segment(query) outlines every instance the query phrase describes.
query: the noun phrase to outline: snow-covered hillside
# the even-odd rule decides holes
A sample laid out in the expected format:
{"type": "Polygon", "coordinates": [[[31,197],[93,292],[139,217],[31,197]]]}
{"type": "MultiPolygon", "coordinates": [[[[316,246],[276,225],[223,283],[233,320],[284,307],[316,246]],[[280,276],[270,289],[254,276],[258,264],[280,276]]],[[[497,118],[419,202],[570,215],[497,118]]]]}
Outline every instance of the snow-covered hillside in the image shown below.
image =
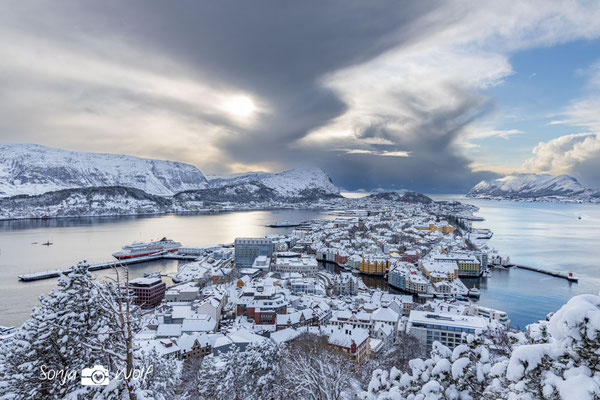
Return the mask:
{"type": "Polygon", "coordinates": [[[207,188],[207,181],[202,172],[192,165],[177,162],[147,159],[124,155],[76,152],[33,144],[0,144],[0,196],[9,196],[21,194],[34,195],[57,190],[72,188],[122,186],[140,189],[150,194],[161,195],[168,195],[187,190],[207,188]]]}
{"type": "Polygon", "coordinates": [[[322,193],[328,195],[338,195],[340,190],[324,172],[318,168],[298,168],[278,173],[254,172],[250,172],[242,174],[235,174],[228,176],[220,175],[209,181],[211,187],[216,188],[254,182],[259,183],[272,190],[277,196],[284,197],[306,197],[312,193],[322,193]]]}
{"type": "Polygon", "coordinates": [[[104,187],[65,189],[34,196],[23,195],[0,199],[0,219],[46,218],[90,216],[106,216],[152,214],[160,214],[171,210],[172,201],[164,197],[148,194],[138,189],[112,186],[104,187]]]}
{"type": "Polygon", "coordinates": [[[482,181],[473,187],[466,196],[473,197],[486,197],[518,199],[549,198],[551,197],[566,200],[576,200],[589,201],[594,199],[599,195],[598,190],[588,189],[582,185],[573,177],[566,175],[562,175],[556,176],[544,174],[518,174],[510,175],[494,180],[486,180],[482,181]]]}
{"type": "Polygon", "coordinates": [[[251,172],[232,174],[207,174],[206,177],[208,181],[210,187],[215,188],[237,184],[260,181],[262,179],[272,174],[261,171],[251,171],[251,172]]]}

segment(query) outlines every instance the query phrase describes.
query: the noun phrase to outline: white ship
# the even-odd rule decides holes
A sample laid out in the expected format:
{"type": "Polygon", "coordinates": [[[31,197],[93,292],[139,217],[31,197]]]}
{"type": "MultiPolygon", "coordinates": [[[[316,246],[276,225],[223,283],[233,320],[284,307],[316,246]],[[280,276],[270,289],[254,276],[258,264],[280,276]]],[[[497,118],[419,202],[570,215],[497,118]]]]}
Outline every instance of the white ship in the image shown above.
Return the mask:
{"type": "Polygon", "coordinates": [[[122,251],[113,254],[114,257],[118,259],[125,259],[146,256],[163,252],[173,252],[178,251],[181,247],[181,243],[165,238],[158,241],[147,243],[135,242],[131,245],[123,246],[122,251]]]}

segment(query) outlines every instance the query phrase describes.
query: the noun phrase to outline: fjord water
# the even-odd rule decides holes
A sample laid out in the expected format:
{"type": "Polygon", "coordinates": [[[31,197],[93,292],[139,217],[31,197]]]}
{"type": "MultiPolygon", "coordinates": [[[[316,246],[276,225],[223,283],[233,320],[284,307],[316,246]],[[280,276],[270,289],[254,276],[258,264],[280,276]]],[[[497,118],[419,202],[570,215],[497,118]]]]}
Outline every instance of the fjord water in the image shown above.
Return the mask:
{"type": "Polygon", "coordinates": [[[566,280],[530,271],[512,268],[509,270],[493,269],[493,277],[472,283],[482,289],[479,304],[507,311],[514,327],[524,328],[527,324],[545,318],[547,313],[557,310],[573,296],[585,293],[599,294],[600,288],[600,205],[588,204],[534,203],[471,199],[460,196],[433,196],[437,200],[455,200],[476,205],[481,210],[475,214],[482,217],[486,220],[474,223],[474,227],[489,228],[495,233],[489,243],[504,256],[510,256],[511,262],[545,269],[553,271],[573,272],[579,276],[579,283],[571,283],[566,280]]]}
{"type": "MultiPolygon", "coordinates": [[[[239,236],[261,237],[268,233],[288,233],[293,228],[269,228],[264,225],[278,221],[300,222],[310,219],[332,217],[318,211],[298,210],[274,210],[198,215],[173,215],[132,217],[66,218],[60,219],[0,221],[0,325],[20,325],[27,319],[32,308],[39,304],[37,297],[56,287],[57,279],[52,279],[30,282],[18,282],[18,275],[51,269],[68,267],[83,259],[95,263],[113,260],[112,254],[131,242],[157,240],[165,236],[180,242],[185,246],[206,246],[232,242],[239,236]],[[50,247],[41,244],[48,241],[53,242],[50,247]]],[[[176,273],[179,262],[174,260],[161,261],[129,265],[131,277],[140,277],[145,273],[160,270],[167,274],[176,273]]],[[[115,275],[110,269],[92,272],[102,277],[115,275]]],[[[173,283],[167,278],[163,278],[168,286],[173,283]]]]}

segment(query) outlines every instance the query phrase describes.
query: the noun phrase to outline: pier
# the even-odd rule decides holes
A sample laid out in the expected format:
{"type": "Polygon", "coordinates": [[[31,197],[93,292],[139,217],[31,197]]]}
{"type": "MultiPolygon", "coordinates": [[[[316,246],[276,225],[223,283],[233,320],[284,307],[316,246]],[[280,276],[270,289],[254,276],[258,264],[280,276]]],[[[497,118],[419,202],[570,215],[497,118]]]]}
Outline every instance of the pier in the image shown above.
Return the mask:
{"type": "MultiPolygon", "coordinates": [[[[93,271],[108,269],[115,267],[160,260],[165,259],[194,261],[199,257],[196,253],[200,250],[205,248],[185,248],[186,250],[190,249],[189,253],[177,252],[172,253],[166,252],[159,253],[146,256],[136,257],[127,259],[110,261],[99,263],[89,265],[88,270],[93,271]]],[[[61,274],[67,274],[72,270],[72,266],[68,268],[50,270],[19,275],[18,279],[23,282],[28,282],[47,279],[56,278],[61,274]]]]}
{"type": "Polygon", "coordinates": [[[578,282],[578,277],[571,272],[567,273],[557,272],[529,266],[517,264],[510,264],[506,267],[513,267],[532,271],[556,277],[565,279],[571,282],[578,282]]]}

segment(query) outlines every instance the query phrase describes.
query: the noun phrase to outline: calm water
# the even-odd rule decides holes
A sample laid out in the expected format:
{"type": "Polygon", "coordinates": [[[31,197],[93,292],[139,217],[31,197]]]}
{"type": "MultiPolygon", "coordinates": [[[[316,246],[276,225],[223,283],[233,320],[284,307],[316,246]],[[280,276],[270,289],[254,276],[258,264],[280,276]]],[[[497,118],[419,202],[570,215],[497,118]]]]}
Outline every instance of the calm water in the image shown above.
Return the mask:
{"type": "MultiPolygon", "coordinates": [[[[258,211],[203,215],[173,215],[149,217],[88,218],[58,219],[52,220],[0,221],[0,325],[19,325],[27,319],[33,306],[38,304],[38,295],[49,292],[56,284],[56,279],[52,279],[25,283],[19,282],[17,277],[21,274],[57,268],[65,268],[83,259],[93,263],[112,260],[111,254],[134,241],[147,241],[165,236],[181,242],[185,246],[204,246],[232,242],[238,236],[261,237],[268,233],[288,233],[292,228],[266,228],[264,224],[284,220],[299,222],[309,219],[328,217],[316,211],[294,210],[278,210],[273,211],[258,211]],[[47,247],[40,244],[49,240],[53,245],[47,247]]],[[[177,272],[178,261],[165,260],[129,266],[131,276],[136,277],[159,269],[166,273],[177,272]]],[[[94,272],[102,276],[111,274],[110,270],[94,272]]],[[[164,278],[169,286],[170,279],[164,278]]]]}
{"type": "Polygon", "coordinates": [[[524,328],[527,324],[544,318],[548,313],[557,309],[575,295],[585,293],[599,294],[600,288],[600,205],[584,204],[528,203],[487,200],[476,200],[453,196],[433,196],[437,200],[453,199],[478,206],[481,210],[476,214],[485,218],[484,222],[476,222],[474,226],[489,228],[495,233],[489,243],[498,250],[501,255],[509,255],[512,262],[556,271],[575,272],[579,278],[579,283],[570,283],[564,279],[556,278],[534,272],[516,269],[506,270],[494,269],[493,278],[483,279],[477,283],[481,290],[480,304],[507,311],[514,327],[524,328]]]}
{"type": "MultiPolygon", "coordinates": [[[[39,295],[47,292],[57,284],[55,279],[22,284],[16,279],[19,274],[69,266],[84,258],[93,263],[111,259],[111,254],[132,241],[156,239],[165,236],[180,241],[187,246],[201,246],[232,242],[236,236],[262,236],[271,232],[289,232],[290,229],[276,229],[264,227],[267,223],[280,220],[299,221],[328,216],[314,211],[280,210],[205,215],[111,218],[93,218],[0,222],[0,325],[19,325],[27,318],[39,295]],[[40,244],[48,240],[55,244],[48,247],[40,244]]],[[[526,203],[466,199],[462,197],[433,195],[438,200],[453,199],[471,203],[480,207],[479,215],[485,218],[485,222],[478,222],[475,226],[491,228],[494,233],[491,244],[514,262],[559,271],[574,271],[580,278],[579,284],[533,272],[515,269],[507,270],[496,269],[492,278],[467,283],[481,288],[480,304],[507,311],[514,326],[522,327],[545,317],[548,312],[555,311],[572,296],[583,293],[598,293],[600,289],[600,206],[580,204],[526,203]]],[[[134,277],[160,269],[165,273],[175,273],[178,265],[178,261],[163,261],[129,266],[134,277]]],[[[98,271],[103,276],[109,271],[98,271]]]]}

